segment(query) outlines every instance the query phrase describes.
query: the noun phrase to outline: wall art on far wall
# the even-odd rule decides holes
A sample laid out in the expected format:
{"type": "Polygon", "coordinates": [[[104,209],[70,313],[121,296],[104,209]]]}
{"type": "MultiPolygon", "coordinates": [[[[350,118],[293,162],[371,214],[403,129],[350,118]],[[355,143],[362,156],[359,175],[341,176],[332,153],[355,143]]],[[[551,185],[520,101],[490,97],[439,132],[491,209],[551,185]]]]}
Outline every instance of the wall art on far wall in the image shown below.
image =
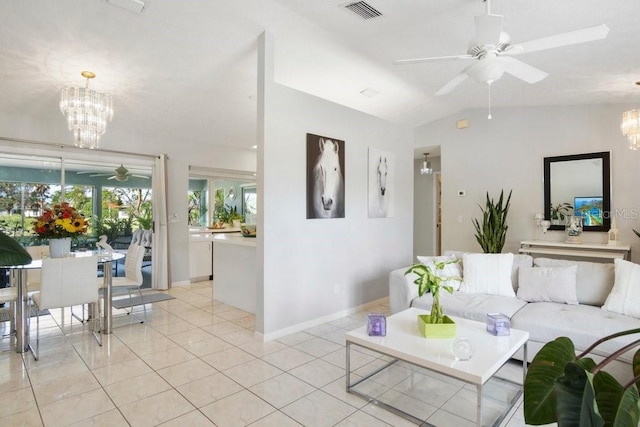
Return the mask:
{"type": "Polygon", "coordinates": [[[382,218],[394,216],[395,180],[395,162],[394,153],[370,147],[368,155],[368,218],[382,218]]]}
{"type": "Polygon", "coordinates": [[[345,145],[344,141],[322,136],[307,134],[307,219],[326,218],[345,218],[345,145]]]}

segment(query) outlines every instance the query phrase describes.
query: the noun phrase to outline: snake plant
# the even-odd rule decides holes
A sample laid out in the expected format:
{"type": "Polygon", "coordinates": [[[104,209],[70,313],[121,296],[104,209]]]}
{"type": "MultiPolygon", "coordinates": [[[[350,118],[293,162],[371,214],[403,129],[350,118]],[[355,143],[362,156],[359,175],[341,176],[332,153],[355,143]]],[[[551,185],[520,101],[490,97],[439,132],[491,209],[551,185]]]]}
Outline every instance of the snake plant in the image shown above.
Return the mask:
{"type": "Polygon", "coordinates": [[[475,237],[485,253],[500,253],[505,243],[507,228],[506,220],[509,208],[512,191],[511,190],[505,203],[503,196],[503,191],[501,191],[500,196],[497,202],[490,198],[488,192],[486,196],[486,204],[484,209],[480,206],[483,213],[482,226],[477,219],[473,219],[473,223],[476,231],[475,237]]]}

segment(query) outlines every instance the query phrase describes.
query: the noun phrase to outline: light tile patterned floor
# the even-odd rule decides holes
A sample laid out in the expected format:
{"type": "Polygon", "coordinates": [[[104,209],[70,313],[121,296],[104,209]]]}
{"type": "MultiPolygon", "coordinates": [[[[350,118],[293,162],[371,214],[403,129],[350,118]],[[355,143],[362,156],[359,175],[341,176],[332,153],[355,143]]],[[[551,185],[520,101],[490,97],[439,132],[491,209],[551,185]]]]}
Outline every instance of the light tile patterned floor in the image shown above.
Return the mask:
{"type": "MultiPolygon", "coordinates": [[[[168,292],[177,299],[153,303],[146,323],[130,325],[130,316],[120,315],[113,319],[117,327],[112,335],[104,337],[104,347],[99,347],[82,324],[59,310],[52,310],[52,315],[41,317],[41,359],[36,363],[30,354],[21,355],[14,352],[14,338],[3,337],[0,342],[0,426],[61,426],[65,425],[144,426],[327,426],[408,426],[413,424],[344,391],[344,368],[345,362],[344,333],[362,325],[367,313],[361,312],[265,344],[254,337],[254,316],[211,299],[212,282],[201,282],[176,288],[168,292]]],[[[373,353],[357,350],[352,357],[353,368],[366,368],[380,362],[373,353]]],[[[448,417],[443,411],[438,425],[457,427],[471,423],[453,414],[448,417]]],[[[524,426],[522,410],[519,405],[502,424],[508,427],[524,426]]],[[[460,409],[443,384],[443,395],[432,398],[449,401],[453,412],[460,409]]],[[[409,406],[413,400],[409,393],[396,397],[409,406]]],[[[387,312],[389,306],[379,306],[368,311],[387,312]]],[[[0,332],[6,332],[7,323],[0,325],[0,332]]]]}

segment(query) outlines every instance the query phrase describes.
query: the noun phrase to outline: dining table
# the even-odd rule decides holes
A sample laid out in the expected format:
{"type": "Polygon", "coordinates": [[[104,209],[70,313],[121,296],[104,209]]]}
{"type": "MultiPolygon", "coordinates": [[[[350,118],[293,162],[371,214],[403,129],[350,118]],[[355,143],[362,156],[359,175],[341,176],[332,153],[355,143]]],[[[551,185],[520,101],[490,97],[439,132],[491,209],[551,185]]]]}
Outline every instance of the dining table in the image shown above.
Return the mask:
{"type": "MultiPolygon", "coordinates": [[[[10,286],[15,286],[17,291],[17,298],[15,319],[16,327],[16,352],[21,353],[29,351],[29,324],[28,320],[29,316],[28,302],[27,275],[28,270],[37,269],[42,269],[42,259],[33,259],[30,264],[10,266],[0,266],[0,269],[7,269],[10,273],[10,286]]],[[[107,253],[99,253],[96,251],[79,251],[73,252],[68,256],[82,257],[83,256],[97,256],[98,264],[103,266],[103,285],[104,289],[103,302],[103,319],[102,332],[105,334],[112,334],[112,313],[111,309],[112,301],[112,270],[113,262],[121,259],[125,257],[124,253],[117,252],[107,253]]]]}

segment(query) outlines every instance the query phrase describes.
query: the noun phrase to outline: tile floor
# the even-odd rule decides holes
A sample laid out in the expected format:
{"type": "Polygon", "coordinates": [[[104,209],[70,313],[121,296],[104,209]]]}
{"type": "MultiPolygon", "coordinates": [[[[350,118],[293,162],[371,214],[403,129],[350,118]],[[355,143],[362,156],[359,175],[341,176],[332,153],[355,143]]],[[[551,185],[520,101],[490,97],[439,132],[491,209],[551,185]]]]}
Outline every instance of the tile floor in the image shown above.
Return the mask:
{"type": "MultiPolygon", "coordinates": [[[[254,337],[254,316],[211,299],[212,282],[202,282],[176,288],[169,291],[176,299],[151,304],[146,323],[130,325],[130,316],[120,315],[114,318],[114,334],[104,337],[104,346],[100,348],[82,324],[59,310],[52,310],[52,315],[41,317],[40,361],[35,362],[30,354],[21,355],[14,352],[14,339],[5,337],[0,340],[0,426],[63,426],[67,425],[140,426],[335,426],[408,426],[414,424],[346,392],[344,373],[345,358],[344,333],[363,324],[366,313],[362,312],[264,343],[254,337]]],[[[364,368],[379,361],[372,353],[357,350],[352,357],[352,366],[364,368]]],[[[456,427],[473,424],[451,413],[442,412],[437,425],[456,427]]],[[[508,427],[524,426],[521,403],[502,423],[508,427]]],[[[368,310],[383,312],[389,311],[387,305],[368,310]]]]}

